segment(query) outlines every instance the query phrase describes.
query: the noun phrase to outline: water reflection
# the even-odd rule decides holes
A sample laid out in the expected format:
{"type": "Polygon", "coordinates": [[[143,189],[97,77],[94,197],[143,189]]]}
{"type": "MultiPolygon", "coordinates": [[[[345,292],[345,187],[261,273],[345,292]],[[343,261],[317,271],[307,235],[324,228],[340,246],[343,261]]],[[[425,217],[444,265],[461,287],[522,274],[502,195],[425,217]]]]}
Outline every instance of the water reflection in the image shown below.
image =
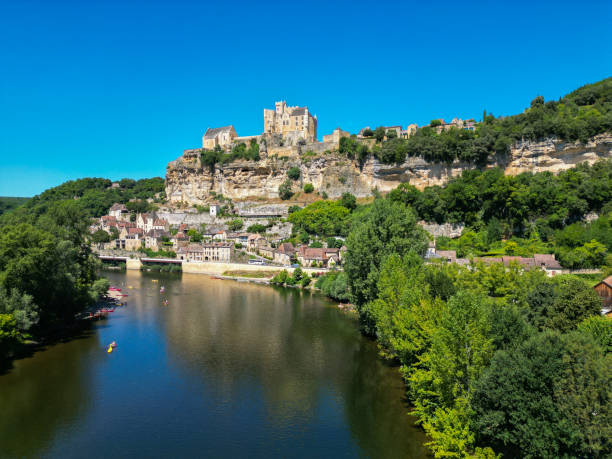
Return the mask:
{"type": "Polygon", "coordinates": [[[402,383],[396,370],[387,367],[378,358],[375,344],[359,335],[356,324],[320,296],[295,290],[216,280],[200,275],[166,275],[131,272],[110,274],[111,280],[129,294],[128,307],[115,313],[111,320],[95,329],[93,335],[55,346],[15,363],[15,368],[0,377],[0,457],[82,457],[85,450],[90,457],[381,457],[424,458],[424,437],[407,415],[402,383]],[[120,344],[117,352],[107,356],[103,346],[114,339],[120,344]],[[167,292],[161,296],[159,290],[163,283],[167,292]],[[163,298],[169,299],[169,306],[162,306],[163,298]]]}
{"type": "Polygon", "coordinates": [[[211,280],[197,275],[184,275],[177,291],[172,283],[172,296],[178,295],[174,306],[168,310],[164,325],[168,343],[168,350],[179,364],[202,380],[207,390],[227,399],[233,399],[243,392],[245,385],[256,385],[264,396],[267,421],[277,426],[301,424],[324,420],[320,413],[322,406],[340,407],[355,439],[367,455],[390,457],[419,457],[423,455],[423,435],[411,425],[413,420],[406,415],[408,408],[404,403],[404,388],[395,370],[388,368],[377,358],[375,344],[361,337],[356,330],[356,324],[318,295],[297,290],[211,280]],[[185,321],[185,310],[192,320],[185,321]]]}

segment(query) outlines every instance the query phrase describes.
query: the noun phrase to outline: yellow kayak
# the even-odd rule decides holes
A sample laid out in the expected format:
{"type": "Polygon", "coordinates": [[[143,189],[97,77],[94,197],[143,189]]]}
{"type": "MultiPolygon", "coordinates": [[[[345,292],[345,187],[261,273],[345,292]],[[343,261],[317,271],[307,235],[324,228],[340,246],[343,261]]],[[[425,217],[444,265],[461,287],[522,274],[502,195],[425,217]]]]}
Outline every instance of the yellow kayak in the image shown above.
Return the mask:
{"type": "Polygon", "coordinates": [[[113,351],[113,347],[111,346],[109,346],[107,352],[107,353],[111,353],[113,351]]]}

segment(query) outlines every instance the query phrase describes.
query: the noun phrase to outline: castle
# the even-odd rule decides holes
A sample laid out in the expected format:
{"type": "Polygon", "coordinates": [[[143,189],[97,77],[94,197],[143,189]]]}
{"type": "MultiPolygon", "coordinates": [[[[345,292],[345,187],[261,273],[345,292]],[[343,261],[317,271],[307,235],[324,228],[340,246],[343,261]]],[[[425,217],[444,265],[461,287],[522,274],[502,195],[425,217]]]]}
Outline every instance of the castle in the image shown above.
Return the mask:
{"type": "Polygon", "coordinates": [[[281,101],[275,103],[275,110],[268,109],[264,109],[264,133],[273,134],[280,134],[284,136],[292,136],[302,138],[308,142],[312,142],[316,141],[317,133],[317,117],[312,115],[309,111],[307,107],[288,107],[285,101],[281,101]]]}
{"type": "Polygon", "coordinates": [[[301,141],[307,143],[317,143],[317,117],[312,115],[306,107],[288,107],[285,101],[275,102],[275,110],[264,109],[264,130],[262,135],[239,137],[233,125],[207,129],[202,139],[202,148],[211,150],[217,147],[228,149],[234,144],[241,142],[246,143],[252,139],[258,140],[264,135],[279,135],[290,144],[296,144],[301,141]]]}

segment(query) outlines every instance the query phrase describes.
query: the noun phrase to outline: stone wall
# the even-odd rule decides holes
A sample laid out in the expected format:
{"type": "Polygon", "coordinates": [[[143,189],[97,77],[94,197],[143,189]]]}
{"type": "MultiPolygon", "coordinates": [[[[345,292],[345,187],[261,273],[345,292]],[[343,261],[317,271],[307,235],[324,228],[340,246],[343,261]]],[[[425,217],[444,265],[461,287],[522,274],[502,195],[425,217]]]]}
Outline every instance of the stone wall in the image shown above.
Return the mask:
{"type": "MultiPolygon", "coordinates": [[[[360,197],[370,196],[374,187],[382,192],[387,192],[397,187],[400,183],[407,182],[422,190],[425,186],[444,185],[448,180],[461,174],[465,170],[475,166],[457,161],[450,165],[428,163],[419,157],[409,158],[401,165],[385,165],[370,157],[362,167],[355,161],[349,160],[336,152],[322,153],[327,149],[325,143],[316,144],[320,154],[314,158],[303,153],[312,145],[302,146],[303,152],[294,157],[285,158],[265,157],[258,161],[236,161],[221,167],[217,165],[213,170],[200,164],[199,155],[188,149],[180,158],[168,164],[166,175],[166,195],[171,202],[186,202],[190,204],[202,204],[212,201],[210,190],[235,200],[278,199],[278,188],[287,178],[287,170],[294,165],[301,169],[301,179],[293,183],[295,192],[301,190],[305,183],[312,183],[316,191],[325,192],[331,198],[336,198],[346,191],[360,197]]],[[[551,139],[541,142],[527,142],[514,145],[508,157],[498,158],[488,167],[498,166],[504,169],[506,174],[512,175],[527,171],[535,172],[548,171],[555,173],[572,167],[581,162],[593,163],[600,159],[612,159],[612,134],[601,134],[585,144],[566,142],[551,139]]]]}

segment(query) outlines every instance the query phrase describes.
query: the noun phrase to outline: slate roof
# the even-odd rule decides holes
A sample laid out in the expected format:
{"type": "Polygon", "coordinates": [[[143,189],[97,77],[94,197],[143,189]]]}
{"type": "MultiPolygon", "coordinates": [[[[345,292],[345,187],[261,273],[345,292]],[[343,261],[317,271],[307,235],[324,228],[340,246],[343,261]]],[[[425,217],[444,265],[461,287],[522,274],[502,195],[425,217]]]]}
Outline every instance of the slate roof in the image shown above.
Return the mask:
{"type": "Polygon", "coordinates": [[[307,114],[307,108],[305,107],[299,107],[292,110],[291,116],[302,116],[307,114]]]}
{"type": "Polygon", "coordinates": [[[217,128],[208,128],[206,132],[205,133],[204,138],[209,139],[213,139],[217,137],[219,135],[224,132],[229,132],[233,129],[233,125],[228,125],[230,126],[226,126],[217,128]]]}

